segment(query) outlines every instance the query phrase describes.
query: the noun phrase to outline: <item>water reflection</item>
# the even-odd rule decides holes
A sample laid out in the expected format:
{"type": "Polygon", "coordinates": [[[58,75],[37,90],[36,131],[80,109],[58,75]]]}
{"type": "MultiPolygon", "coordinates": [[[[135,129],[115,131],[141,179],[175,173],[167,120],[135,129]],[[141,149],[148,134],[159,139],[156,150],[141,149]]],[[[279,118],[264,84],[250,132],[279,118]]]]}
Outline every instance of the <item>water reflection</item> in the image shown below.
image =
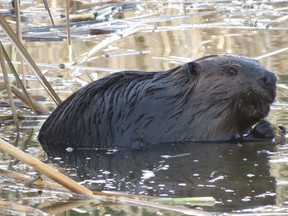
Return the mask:
{"type": "Polygon", "coordinates": [[[275,177],[277,181],[277,191],[276,189],[277,197],[277,206],[283,206],[283,207],[287,206],[287,202],[288,198],[287,194],[288,186],[288,173],[287,169],[288,155],[288,146],[287,144],[285,145],[281,145],[277,146],[277,153],[271,156],[270,164],[269,162],[271,176],[275,177]]]}
{"type": "Polygon", "coordinates": [[[51,149],[48,153],[51,158],[55,158],[54,161],[65,168],[66,172],[73,178],[84,183],[88,187],[94,190],[109,190],[157,196],[181,197],[204,196],[213,196],[217,201],[216,206],[209,209],[216,211],[223,211],[247,208],[255,206],[274,205],[276,201],[276,183],[275,178],[270,175],[269,156],[276,148],[274,144],[270,143],[218,144],[196,144],[188,143],[186,144],[164,145],[158,146],[153,149],[148,149],[140,151],[133,150],[119,150],[115,152],[104,152],[89,150],[75,150],[71,152],[63,151],[59,149],[51,149]]]}

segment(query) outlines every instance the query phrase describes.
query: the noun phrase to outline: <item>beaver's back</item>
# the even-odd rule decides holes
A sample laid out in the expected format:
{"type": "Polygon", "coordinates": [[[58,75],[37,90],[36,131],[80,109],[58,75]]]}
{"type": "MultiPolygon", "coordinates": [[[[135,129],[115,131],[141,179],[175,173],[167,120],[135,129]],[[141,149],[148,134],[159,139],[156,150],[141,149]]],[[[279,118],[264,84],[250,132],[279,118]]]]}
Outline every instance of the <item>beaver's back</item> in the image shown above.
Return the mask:
{"type": "MultiPolygon", "coordinates": [[[[159,99],[164,97],[160,90],[167,93],[165,79],[171,71],[159,73],[130,71],[126,71],[117,73],[91,83],[73,94],[64,101],[48,118],[40,130],[38,138],[44,149],[48,147],[59,145],[66,147],[86,147],[105,148],[136,145],[140,145],[137,140],[140,135],[140,131],[146,130],[145,125],[162,119],[159,114],[155,114],[159,109],[164,111],[165,107],[161,107],[166,103],[159,103],[159,99]],[[137,142],[131,142],[132,139],[137,142]]],[[[155,131],[154,129],[151,134],[155,131]]]]}

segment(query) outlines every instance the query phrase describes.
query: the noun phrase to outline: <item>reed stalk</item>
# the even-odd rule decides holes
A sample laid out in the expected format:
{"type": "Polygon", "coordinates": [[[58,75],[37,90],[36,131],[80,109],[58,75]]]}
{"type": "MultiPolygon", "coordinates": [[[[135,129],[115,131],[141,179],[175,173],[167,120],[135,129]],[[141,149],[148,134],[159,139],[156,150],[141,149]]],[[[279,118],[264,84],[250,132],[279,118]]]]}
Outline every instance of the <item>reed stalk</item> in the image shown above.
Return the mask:
{"type": "Polygon", "coordinates": [[[34,61],[26,50],[22,43],[21,43],[15,35],[13,31],[1,13],[0,14],[0,24],[4,30],[7,35],[9,39],[14,45],[21,56],[32,71],[37,77],[39,80],[41,84],[45,89],[57,105],[58,105],[62,102],[60,98],[54,90],[41,71],[37,66],[34,61]]]}
{"type": "Polygon", "coordinates": [[[43,174],[75,193],[90,197],[94,196],[93,195],[93,192],[86,188],[78,184],[78,183],[59,172],[53,169],[47,165],[26,153],[13,146],[2,139],[0,139],[0,149],[5,152],[6,152],[11,155],[17,159],[30,166],[31,166],[38,171],[43,174]]]}
{"type": "MultiPolygon", "coordinates": [[[[14,0],[14,4],[16,17],[16,35],[20,42],[22,42],[22,33],[21,22],[20,9],[19,0],[14,0]]],[[[26,80],[25,76],[26,78],[24,63],[22,57],[20,60],[21,63],[20,66],[21,73],[22,75],[23,84],[26,88],[26,80]]]]}
{"type": "Polygon", "coordinates": [[[43,5],[44,3],[45,8],[48,12],[51,22],[54,28],[55,28],[55,25],[52,14],[51,15],[51,11],[48,4],[47,0],[43,0],[43,5]]]}
{"type": "Polygon", "coordinates": [[[46,213],[38,209],[28,206],[22,205],[18,203],[13,203],[4,201],[0,201],[0,210],[1,208],[0,215],[2,212],[3,216],[4,214],[7,215],[47,215],[46,213]]]}
{"type": "Polygon", "coordinates": [[[16,21],[16,34],[19,40],[21,40],[22,36],[21,24],[20,9],[19,0],[14,0],[14,6],[16,21]]]}
{"type": "Polygon", "coordinates": [[[3,51],[3,47],[1,41],[0,42],[0,57],[1,65],[3,76],[7,91],[9,99],[9,102],[11,107],[13,118],[15,125],[17,131],[19,131],[19,125],[17,115],[16,107],[14,103],[12,93],[10,84],[7,71],[6,68],[4,57],[3,51]]]}
{"type": "Polygon", "coordinates": [[[66,23],[67,39],[67,45],[70,46],[71,46],[71,37],[70,22],[70,13],[69,15],[70,11],[69,13],[70,9],[70,0],[66,0],[66,23]]]}
{"type": "MultiPolygon", "coordinates": [[[[28,93],[27,92],[25,87],[21,80],[12,63],[9,57],[2,44],[0,42],[0,46],[2,47],[4,57],[9,67],[15,78],[23,93],[25,98],[25,100],[34,113],[37,113],[37,110],[34,105],[28,93]]],[[[24,83],[24,80],[23,81],[24,83]]]]}
{"type": "Polygon", "coordinates": [[[33,107],[33,112],[37,114],[49,114],[50,112],[44,107],[40,104],[33,98],[30,98],[30,96],[28,101],[28,97],[17,88],[16,87],[12,85],[11,88],[12,91],[14,95],[20,99],[20,100],[26,104],[31,108],[33,107]]]}

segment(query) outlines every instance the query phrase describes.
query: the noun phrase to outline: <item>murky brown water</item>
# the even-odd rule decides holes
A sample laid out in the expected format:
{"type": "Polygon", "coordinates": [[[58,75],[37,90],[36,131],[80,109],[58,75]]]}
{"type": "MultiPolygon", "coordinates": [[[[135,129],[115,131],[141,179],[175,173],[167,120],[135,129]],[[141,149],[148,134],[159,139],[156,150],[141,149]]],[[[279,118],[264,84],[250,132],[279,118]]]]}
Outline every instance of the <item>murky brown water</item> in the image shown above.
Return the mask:
{"type": "MultiPolygon", "coordinates": [[[[208,3],[152,3],[132,5],[107,21],[92,27],[118,29],[117,33],[90,36],[86,26],[73,28],[72,50],[68,49],[66,41],[50,41],[58,37],[65,37],[64,31],[53,33],[47,41],[37,41],[38,34],[23,34],[28,39],[36,42],[25,42],[28,51],[44,72],[62,99],[89,82],[114,72],[125,69],[154,71],[169,69],[188,61],[207,55],[226,53],[232,53],[256,58],[268,69],[275,72],[278,77],[278,94],[268,118],[274,124],[288,125],[287,73],[288,63],[288,21],[288,3],[273,1],[267,3],[251,4],[234,3],[230,1],[208,3]],[[58,68],[58,64],[65,64],[65,69],[58,68]]],[[[63,171],[94,190],[98,189],[122,191],[131,193],[175,197],[200,196],[213,196],[217,201],[216,206],[202,207],[205,211],[218,212],[265,212],[269,213],[288,212],[287,204],[288,170],[287,144],[276,145],[269,143],[247,143],[238,145],[230,144],[216,144],[172,146],[161,149],[139,153],[119,151],[112,155],[102,154],[95,152],[80,152],[66,155],[62,155],[61,164],[67,166],[63,171]]],[[[17,143],[20,147],[26,139],[30,140],[23,148],[32,151],[34,147],[41,151],[30,153],[42,158],[43,152],[36,139],[38,131],[45,118],[38,120],[21,120],[21,133],[18,140],[9,121],[3,121],[0,130],[0,136],[12,143],[17,143]]],[[[2,200],[21,202],[28,197],[34,197],[34,203],[30,201],[30,205],[41,209],[41,201],[37,202],[38,190],[31,191],[3,178],[0,192],[2,200]]],[[[91,214],[100,215],[104,213],[124,215],[133,213],[133,207],[123,206],[94,207],[87,206],[69,211],[76,215],[86,215],[91,214]]],[[[2,153],[1,168],[8,169],[31,175],[36,175],[35,171],[20,163],[17,163],[4,153],[2,153]]],[[[28,74],[27,86],[30,93],[44,95],[48,100],[42,103],[52,110],[55,106],[33,75],[28,74]]],[[[50,25],[42,5],[34,6],[26,3],[26,11],[33,10],[35,14],[42,14],[44,20],[40,17],[24,14],[27,19],[25,24],[41,22],[50,25]]],[[[58,17],[63,11],[63,6],[53,2],[52,11],[56,18],[56,24],[64,23],[58,17]]],[[[8,44],[4,44],[14,62],[18,61],[16,51],[8,44]]],[[[11,112],[9,108],[0,108],[0,116],[11,112]]],[[[136,208],[136,213],[145,215],[145,211],[136,208]]],[[[57,199],[48,193],[52,200],[57,199]]],[[[154,215],[158,212],[151,210],[154,215]]]]}

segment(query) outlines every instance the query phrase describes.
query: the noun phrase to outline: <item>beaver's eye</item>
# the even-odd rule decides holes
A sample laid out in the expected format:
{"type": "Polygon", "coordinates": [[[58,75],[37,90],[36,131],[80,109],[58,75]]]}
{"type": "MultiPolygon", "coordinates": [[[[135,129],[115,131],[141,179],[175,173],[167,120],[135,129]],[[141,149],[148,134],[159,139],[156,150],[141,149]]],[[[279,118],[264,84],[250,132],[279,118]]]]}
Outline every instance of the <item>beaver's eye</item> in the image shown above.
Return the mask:
{"type": "Polygon", "coordinates": [[[238,72],[236,68],[233,67],[229,67],[228,70],[228,74],[233,76],[237,75],[238,72]]]}

